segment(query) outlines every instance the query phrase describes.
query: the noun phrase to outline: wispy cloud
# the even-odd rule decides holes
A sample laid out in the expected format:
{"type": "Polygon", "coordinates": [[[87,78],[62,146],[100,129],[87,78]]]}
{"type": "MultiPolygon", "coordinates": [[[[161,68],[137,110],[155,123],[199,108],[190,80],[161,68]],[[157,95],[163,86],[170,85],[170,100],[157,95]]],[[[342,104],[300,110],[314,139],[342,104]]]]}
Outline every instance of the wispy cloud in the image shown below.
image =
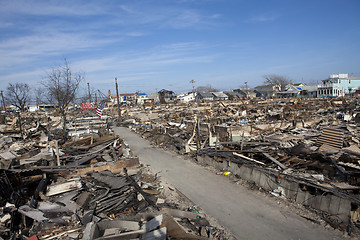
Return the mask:
{"type": "Polygon", "coordinates": [[[246,23],[262,23],[276,20],[279,17],[274,15],[269,15],[263,14],[265,15],[257,15],[245,20],[246,23]]]}
{"type": "Polygon", "coordinates": [[[186,42],[182,43],[177,43],[155,47],[146,51],[130,51],[121,53],[117,53],[102,59],[88,59],[74,63],[77,68],[82,68],[83,71],[90,72],[95,72],[109,70],[113,71],[130,72],[138,71],[138,69],[146,70],[161,69],[161,68],[169,65],[189,63],[205,63],[212,62],[215,57],[207,54],[202,54],[198,52],[202,48],[200,43],[192,42],[186,42]]]}
{"type": "Polygon", "coordinates": [[[0,60],[0,70],[4,70],[7,68],[26,61],[30,62],[35,60],[42,59],[45,57],[60,55],[66,55],[70,53],[74,53],[88,50],[118,41],[118,39],[98,39],[87,35],[83,33],[70,33],[54,32],[49,34],[35,35],[25,36],[2,41],[0,43],[0,54],[2,57],[0,60]]]}
{"type": "Polygon", "coordinates": [[[33,87],[39,85],[42,79],[42,77],[46,75],[46,70],[44,69],[35,69],[37,70],[27,71],[23,71],[21,72],[2,75],[0,75],[0,78],[2,82],[25,82],[29,84],[29,85],[33,87]]]}
{"type": "Polygon", "coordinates": [[[147,35],[147,33],[143,32],[129,32],[124,34],[127,36],[134,37],[139,37],[147,35]]]}
{"type": "Polygon", "coordinates": [[[41,16],[85,16],[98,15],[107,11],[101,4],[96,4],[96,2],[86,1],[76,1],[78,2],[70,1],[71,2],[63,1],[58,2],[56,1],[48,1],[45,3],[42,1],[34,1],[19,0],[15,1],[2,1],[1,4],[0,12],[7,15],[10,14],[23,14],[41,16]]]}

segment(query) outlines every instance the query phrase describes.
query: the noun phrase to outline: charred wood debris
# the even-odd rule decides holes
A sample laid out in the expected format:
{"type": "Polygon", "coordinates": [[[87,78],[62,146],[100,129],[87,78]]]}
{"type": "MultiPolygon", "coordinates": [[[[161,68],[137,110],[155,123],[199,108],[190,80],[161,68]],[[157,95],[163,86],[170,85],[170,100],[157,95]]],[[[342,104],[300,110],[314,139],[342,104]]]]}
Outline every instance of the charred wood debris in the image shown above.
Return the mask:
{"type": "Polygon", "coordinates": [[[267,192],[272,196],[285,199],[316,213],[320,218],[332,227],[356,236],[360,233],[359,205],[360,173],[360,100],[356,98],[327,98],[322,99],[251,99],[245,100],[202,103],[174,104],[141,106],[123,109],[124,125],[148,139],[155,145],[188,156],[201,165],[216,167],[218,175],[226,175],[230,174],[234,177],[256,185],[267,192]]]}
{"type": "Polygon", "coordinates": [[[115,136],[111,129],[112,116],[97,118],[95,113],[74,111],[69,113],[66,132],[63,132],[61,118],[53,111],[32,113],[21,113],[21,123],[16,115],[1,115],[0,133],[0,239],[48,239],[82,239],[86,240],[101,239],[229,239],[232,235],[203,213],[203,212],[175,188],[163,181],[146,166],[142,165],[126,143],[119,136],[115,136]]]}

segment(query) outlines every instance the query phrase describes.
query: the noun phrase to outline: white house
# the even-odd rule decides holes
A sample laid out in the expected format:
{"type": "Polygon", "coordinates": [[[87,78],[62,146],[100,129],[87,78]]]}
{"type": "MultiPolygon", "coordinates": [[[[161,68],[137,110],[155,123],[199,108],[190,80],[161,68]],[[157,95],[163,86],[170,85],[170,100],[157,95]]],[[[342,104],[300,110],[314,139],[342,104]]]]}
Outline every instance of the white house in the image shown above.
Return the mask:
{"type": "Polygon", "coordinates": [[[194,93],[190,92],[190,93],[179,94],[177,97],[177,98],[180,102],[187,103],[193,101],[195,101],[196,97],[196,93],[194,93]]]}

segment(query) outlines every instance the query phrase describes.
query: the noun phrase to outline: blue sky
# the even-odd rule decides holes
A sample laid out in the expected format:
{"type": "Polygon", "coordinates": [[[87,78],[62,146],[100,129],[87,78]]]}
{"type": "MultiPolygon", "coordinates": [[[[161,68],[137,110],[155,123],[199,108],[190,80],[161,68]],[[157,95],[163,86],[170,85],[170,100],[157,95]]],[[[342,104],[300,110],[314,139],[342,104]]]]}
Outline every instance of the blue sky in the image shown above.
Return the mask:
{"type": "Polygon", "coordinates": [[[250,87],[261,85],[265,74],[278,74],[287,76],[295,82],[315,82],[326,78],[332,73],[348,73],[360,76],[360,0],[354,0],[263,0],[170,0],[58,1],[0,0],[0,75],[1,89],[5,89],[9,82],[26,82],[36,89],[46,75],[46,71],[63,63],[64,57],[68,60],[73,71],[85,73],[85,80],[82,84],[82,89],[86,89],[88,81],[92,88],[106,93],[109,89],[114,93],[114,77],[118,78],[120,92],[144,91],[150,93],[163,88],[180,92],[192,90],[190,80],[196,80],[195,86],[210,85],[221,90],[238,88],[248,82],[250,87]]]}

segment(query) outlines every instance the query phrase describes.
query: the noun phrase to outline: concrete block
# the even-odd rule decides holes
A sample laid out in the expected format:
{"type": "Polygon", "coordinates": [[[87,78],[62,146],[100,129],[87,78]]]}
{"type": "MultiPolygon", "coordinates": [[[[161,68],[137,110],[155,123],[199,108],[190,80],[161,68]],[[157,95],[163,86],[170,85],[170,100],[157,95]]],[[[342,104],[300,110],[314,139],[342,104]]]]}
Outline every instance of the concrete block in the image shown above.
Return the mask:
{"type": "Polygon", "coordinates": [[[340,202],[341,200],[338,196],[332,195],[330,196],[329,213],[335,215],[339,213],[340,202]]]}
{"type": "Polygon", "coordinates": [[[251,180],[252,172],[252,168],[244,167],[240,167],[243,168],[244,168],[243,173],[243,175],[241,175],[242,178],[246,180],[251,180]]]}
{"type": "Polygon", "coordinates": [[[298,189],[298,183],[282,179],[282,184],[279,184],[284,187],[286,197],[291,200],[295,201],[296,200],[296,196],[298,189]]]}
{"type": "Polygon", "coordinates": [[[251,180],[254,182],[255,182],[256,185],[259,185],[260,183],[260,178],[261,172],[259,170],[255,169],[253,169],[252,174],[251,180]]]}
{"type": "Polygon", "coordinates": [[[311,202],[311,206],[315,209],[320,210],[322,196],[320,195],[316,195],[318,196],[314,196],[311,202]]]}
{"type": "Polygon", "coordinates": [[[236,175],[234,174],[240,175],[240,169],[238,165],[239,164],[233,163],[232,162],[228,168],[230,172],[231,170],[232,174],[236,175]]]}
{"type": "Polygon", "coordinates": [[[274,189],[272,189],[270,184],[269,183],[270,179],[268,177],[265,173],[261,172],[260,176],[259,185],[264,189],[268,191],[272,191],[274,189]]]}
{"type": "Polygon", "coordinates": [[[306,195],[306,192],[301,190],[302,189],[298,189],[296,198],[296,202],[299,204],[304,204],[306,195]]]}
{"type": "Polygon", "coordinates": [[[341,198],[339,208],[339,214],[344,214],[348,215],[350,214],[351,206],[351,201],[347,199],[341,198]]]}
{"type": "Polygon", "coordinates": [[[272,175],[268,174],[270,175],[267,175],[267,181],[269,186],[271,190],[277,189],[279,187],[279,183],[277,181],[277,176],[272,175]]]}
{"type": "Polygon", "coordinates": [[[239,176],[242,178],[244,178],[245,173],[246,169],[246,167],[242,166],[240,166],[239,169],[239,176]]]}
{"type": "Polygon", "coordinates": [[[321,211],[328,212],[329,210],[329,208],[331,200],[331,194],[326,194],[328,195],[323,195],[321,199],[320,208],[321,211]]]}
{"type": "Polygon", "coordinates": [[[280,181],[280,185],[284,190],[284,191],[286,198],[290,198],[290,185],[289,181],[285,180],[286,179],[281,179],[280,181]]]}
{"type": "Polygon", "coordinates": [[[307,206],[311,206],[312,204],[312,200],[313,202],[314,195],[310,194],[307,190],[305,193],[304,202],[303,200],[303,205],[307,206]]]}

